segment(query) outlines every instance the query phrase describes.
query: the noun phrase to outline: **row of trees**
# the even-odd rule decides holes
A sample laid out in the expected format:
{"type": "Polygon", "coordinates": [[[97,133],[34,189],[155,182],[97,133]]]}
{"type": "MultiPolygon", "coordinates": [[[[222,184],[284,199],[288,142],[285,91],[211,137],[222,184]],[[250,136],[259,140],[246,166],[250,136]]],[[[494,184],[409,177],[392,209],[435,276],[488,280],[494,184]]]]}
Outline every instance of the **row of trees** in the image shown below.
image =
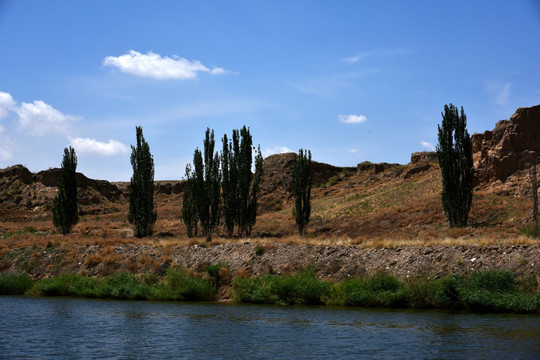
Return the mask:
{"type": "MultiPolygon", "coordinates": [[[[244,126],[241,130],[233,130],[231,140],[225,134],[222,139],[222,150],[220,155],[215,149],[214,131],[207,128],[202,151],[197,148],[194,152],[193,163],[186,166],[187,181],[184,191],[182,216],[189,237],[199,236],[199,229],[209,242],[222,221],[228,237],[233,236],[236,227],[238,237],[250,236],[256,221],[258,196],[262,172],[262,156],[260,148],[254,149],[250,130],[244,126]]],[[[441,197],[444,210],[451,227],[466,225],[472,202],[472,182],[473,174],[472,143],[466,127],[466,116],[462,107],[460,113],[452,103],[444,107],[442,123],[438,127],[438,144],[436,149],[441,170],[443,187],[441,197]]],[[[137,146],[132,146],[131,162],[133,170],[129,195],[129,207],[128,220],[134,227],[135,237],[151,236],[157,216],[154,204],[154,163],[148,143],[144,139],[141,127],[136,127],[137,146]]],[[[53,202],[53,224],[65,235],[78,222],[76,172],[77,160],[74,149],[70,147],[65,149],[59,181],[58,193],[53,202]]],[[[312,182],[311,151],[300,149],[294,164],[293,175],[295,203],[293,211],[300,235],[304,234],[309,222],[311,211],[311,186],[312,182]]]]}
{"type": "Polygon", "coordinates": [[[199,224],[203,235],[210,241],[216,228],[222,221],[228,236],[233,236],[236,226],[238,236],[249,236],[256,222],[257,208],[260,181],[263,174],[261,150],[253,147],[252,137],[249,128],[244,127],[240,130],[233,130],[231,141],[225,133],[222,139],[222,151],[220,155],[215,149],[214,131],[207,128],[202,152],[196,148],[193,158],[193,165],[188,164],[186,168],[186,175],[187,181],[184,192],[182,217],[187,229],[188,236],[198,236],[199,224]],[[254,164],[254,173],[251,172],[254,164]]]}
{"type": "MultiPolygon", "coordinates": [[[[233,236],[236,227],[238,237],[250,236],[256,221],[260,183],[263,171],[260,147],[254,148],[250,130],[244,126],[241,130],[233,130],[231,140],[225,134],[222,139],[222,154],[215,151],[214,131],[207,128],[202,151],[197,148],[194,152],[193,164],[188,164],[186,168],[187,181],[184,190],[182,216],[189,237],[198,236],[200,226],[202,234],[209,241],[222,220],[228,237],[233,236]]],[[[143,135],[142,127],[136,127],[136,145],[132,146],[131,163],[133,170],[130,184],[128,221],[133,225],[135,237],[143,237],[152,235],[157,216],[154,203],[154,163],[150,148],[143,135]]],[[[58,186],[58,193],[53,202],[53,224],[64,234],[69,233],[78,220],[76,171],[77,161],[74,149],[70,147],[65,149],[58,186]]],[[[303,235],[309,221],[311,208],[310,204],[311,186],[311,153],[301,149],[296,159],[293,172],[295,203],[293,210],[300,234],[303,235]]]]}

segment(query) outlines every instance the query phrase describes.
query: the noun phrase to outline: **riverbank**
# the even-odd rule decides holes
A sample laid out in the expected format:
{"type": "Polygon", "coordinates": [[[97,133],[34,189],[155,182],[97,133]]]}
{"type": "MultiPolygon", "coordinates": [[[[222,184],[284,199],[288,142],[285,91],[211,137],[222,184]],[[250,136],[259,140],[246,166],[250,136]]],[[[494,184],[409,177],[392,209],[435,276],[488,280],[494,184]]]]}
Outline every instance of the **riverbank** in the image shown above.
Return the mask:
{"type": "Polygon", "coordinates": [[[540,313],[540,293],[535,276],[519,277],[507,270],[495,270],[474,272],[467,276],[450,275],[437,279],[425,276],[412,278],[402,281],[386,272],[379,272],[368,276],[349,279],[336,283],[318,278],[311,267],[293,274],[246,277],[238,276],[230,278],[227,267],[216,265],[207,267],[206,273],[202,276],[183,268],[169,268],[163,276],[152,274],[137,275],[122,273],[99,278],[69,274],[33,281],[27,274],[0,273],[0,295],[63,296],[128,300],[214,301],[226,293],[234,302],[281,305],[330,305],[364,307],[466,310],[480,312],[540,313]]]}
{"type": "Polygon", "coordinates": [[[319,278],[336,282],[353,277],[364,276],[384,270],[402,280],[423,275],[438,278],[449,275],[466,275],[475,272],[495,269],[508,270],[521,276],[534,276],[540,279],[540,243],[515,245],[507,244],[490,244],[483,246],[464,242],[456,245],[397,246],[386,248],[363,248],[359,246],[294,244],[262,239],[256,241],[241,241],[215,244],[161,243],[153,244],[145,242],[113,243],[71,243],[67,241],[55,243],[45,242],[41,245],[24,246],[0,250],[0,271],[30,274],[33,279],[47,278],[67,273],[93,277],[101,277],[117,273],[128,273],[137,274],[152,273],[163,275],[169,267],[183,267],[202,274],[209,265],[226,264],[231,276],[251,276],[271,274],[291,274],[311,266],[319,278]]]}

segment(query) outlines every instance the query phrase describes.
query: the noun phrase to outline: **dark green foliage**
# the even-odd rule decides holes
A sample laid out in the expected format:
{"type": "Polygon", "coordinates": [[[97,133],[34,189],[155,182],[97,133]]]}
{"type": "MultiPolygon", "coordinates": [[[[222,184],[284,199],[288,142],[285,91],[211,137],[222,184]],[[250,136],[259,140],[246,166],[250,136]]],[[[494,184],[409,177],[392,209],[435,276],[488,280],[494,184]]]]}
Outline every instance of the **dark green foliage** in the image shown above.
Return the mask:
{"type": "Polygon", "coordinates": [[[122,273],[118,273],[107,277],[101,280],[98,288],[96,292],[97,293],[97,297],[102,298],[124,300],[143,300],[148,299],[151,291],[150,287],[142,282],[141,279],[132,274],[122,273]]]}
{"type": "Polygon", "coordinates": [[[190,276],[189,272],[185,269],[169,268],[163,281],[156,286],[152,297],[157,300],[194,301],[210,301],[215,299],[216,295],[216,289],[215,285],[208,281],[190,276]]]}
{"type": "Polygon", "coordinates": [[[250,279],[244,278],[237,278],[233,281],[234,295],[235,301],[240,302],[271,304],[322,304],[324,298],[330,294],[331,288],[331,283],[317,279],[312,269],[309,268],[293,275],[267,275],[263,277],[255,277],[250,279]]]}
{"type": "Polygon", "coordinates": [[[183,197],[182,218],[186,226],[187,232],[188,237],[198,236],[198,225],[197,206],[195,197],[196,187],[195,189],[196,184],[191,171],[191,166],[189,163],[186,167],[186,184],[183,193],[183,197]]]}
{"type": "Polygon", "coordinates": [[[295,201],[295,205],[293,208],[293,214],[295,217],[300,236],[304,235],[306,229],[309,223],[311,211],[311,189],[312,185],[311,164],[311,152],[300,149],[298,154],[295,160],[293,172],[294,191],[295,201]]]}
{"type": "MultiPolygon", "coordinates": [[[[212,282],[191,276],[186,269],[169,268],[163,278],[155,276],[140,276],[124,273],[114,274],[100,279],[75,275],[63,275],[37,281],[30,293],[34,295],[55,296],[65,296],[127,300],[174,300],[191,301],[200,300],[207,301],[214,300],[216,295],[216,287],[212,282]]],[[[20,294],[32,287],[32,282],[28,276],[25,280],[25,290],[11,291],[5,294],[20,294]]],[[[0,291],[2,288],[3,280],[5,276],[0,276],[0,291]]]]}
{"type": "Polygon", "coordinates": [[[255,173],[252,175],[253,155],[253,147],[252,138],[249,128],[244,127],[239,131],[233,129],[232,140],[229,142],[226,134],[223,138],[222,167],[222,188],[224,221],[228,236],[232,236],[234,231],[234,227],[238,226],[238,235],[241,236],[245,233],[249,237],[256,222],[257,210],[257,201],[259,193],[259,186],[263,171],[262,166],[262,155],[259,147],[255,154],[255,173]]]}
{"type": "Polygon", "coordinates": [[[437,153],[442,175],[443,189],[441,194],[443,207],[451,227],[461,227],[466,226],[472,202],[473,185],[472,187],[473,169],[472,146],[470,137],[466,128],[466,116],[462,106],[460,115],[457,109],[453,104],[445,105],[444,110],[442,124],[438,126],[438,138],[437,153]]]}
{"type": "Polygon", "coordinates": [[[219,272],[222,267],[224,268],[228,268],[229,267],[228,263],[216,263],[218,264],[211,265],[207,265],[206,268],[206,272],[211,276],[214,278],[218,279],[220,277],[219,272]]]}
{"type": "Polygon", "coordinates": [[[235,129],[233,132],[233,141],[229,142],[226,133],[222,140],[223,147],[222,154],[222,186],[223,208],[224,225],[228,236],[233,237],[234,229],[238,216],[238,177],[237,160],[235,156],[234,149],[238,149],[238,133],[235,129]]]}
{"type": "Polygon", "coordinates": [[[53,225],[64,235],[70,233],[72,228],[78,221],[77,190],[76,176],[77,158],[75,152],[75,150],[71,147],[64,149],[64,153],[60,175],[58,181],[58,192],[53,201],[52,214],[53,212],[53,225]]]}
{"type": "Polygon", "coordinates": [[[66,274],[51,278],[43,279],[36,283],[32,292],[36,294],[47,296],[71,296],[92,298],[97,297],[97,284],[96,279],[83,277],[72,274],[66,274]]]}
{"type": "Polygon", "coordinates": [[[10,273],[2,273],[0,276],[0,295],[22,295],[32,287],[33,283],[32,279],[28,275],[24,274],[10,273]]]}
{"type": "Polygon", "coordinates": [[[361,278],[345,281],[337,292],[342,292],[344,296],[343,300],[345,305],[356,306],[397,307],[405,307],[407,304],[407,294],[404,285],[393,276],[384,272],[380,272],[365,278],[361,278]]]}
{"type": "Polygon", "coordinates": [[[157,213],[154,209],[154,163],[148,143],[144,139],[142,127],[136,127],[136,133],[137,143],[136,147],[132,146],[131,163],[133,170],[129,193],[129,207],[128,220],[134,227],[134,233],[136,237],[143,237],[152,235],[155,222],[157,218],[157,213]]]}
{"type": "Polygon", "coordinates": [[[479,311],[531,313],[540,311],[540,294],[535,276],[519,280],[511,272],[496,270],[474,273],[467,277],[451,275],[438,279],[422,277],[402,282],[390,274],[383,272],[368,276],[344,281],[338,284],[333,284],[317,279],[310,269],[295,275],[275,275],[257,276],[249,279],[237,278],[233,281],[234,301],[241,302],[275,304],[312,304],[323,303],[329,305],[340,305],[370,307],[401,307],[424,308],[455,309],[479,311]]]}
{"type": "Polygon", "coordinates": [[[195,150],[193,158],[193,173],[190,168],[185,169],[189,188],[188,193],[188,202],[187,217],[183,218],[190,232],[190,227],[196,229],[196,222],[200,222],[203,234],[210,242],[215,229],[219,225],[220,195],[220,181],[221,177],[219,169],[220,161],[218,153],[213,151],[215,147],[214,132],[207,128],[204,143],[204,161],[203,155],[199,149],[195,150]],[[196,211],[196,220],[193,212],[196,211]]]}

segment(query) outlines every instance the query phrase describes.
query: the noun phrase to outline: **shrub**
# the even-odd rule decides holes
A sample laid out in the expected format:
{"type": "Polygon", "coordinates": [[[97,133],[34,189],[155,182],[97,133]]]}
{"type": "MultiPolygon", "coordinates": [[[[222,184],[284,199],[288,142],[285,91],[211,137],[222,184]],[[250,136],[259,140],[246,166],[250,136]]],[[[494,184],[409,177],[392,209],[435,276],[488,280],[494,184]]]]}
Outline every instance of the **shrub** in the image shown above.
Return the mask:
{"type": "Polygon", "coordinates": [[[345,305],[358,306],[369,306],[392,307],[403,307],[407,305],[408,301],[407,293],[403,284],[395,277],[385,272],[380,272],[367,277],[349,280],[343,283],[340,290],[344,299],[345,305]]]}
{"type": "Polygon", "coordinates": [[[234,296],[234,300],[238,302],[260,303],[267,304],[304,304],[308,305],[317,304],[322,304],[324,299],[330,295],[332,287],[330,283],[317,279],[312,268],[308,268],[293,275],[285,275],[281,276],[273,275],[259,276],[252,278],[236,278],[233,282],[234,296]]]}
{"type": "Polygon", "coordinates": [[[22,295],[32,287],[33,282],[29,275],[24,274],[10,273],[2,273],[0,276],[0,295],[22,295]]]}
{"type": "Polygon", "coordinates": [[[214,300],[216,295],[216,286],[209,281],[191,276],[187,270],[182,268],[169,268],[162,283],[154,289],[152,296],[153,298],[161,300],[188,300],[193,301],[200,300],[207,301],[214,300]]]}
{"type": "Polygon", "coordinates": [[[82,277],[75,275],[61,275],[56,277],[40,280],[34,285],[33,293],[48,296],[67,296],[90,297],[95,297],[95,290],[96,284],[94,279],[90,278],[82,277]]]}
{"type": "Polygon", "coordinates": [[[103,298],[126,300],[141,300],[148,299],[150,292],[150,287],[146,285],[138,278],[134,274],[121,273],[117,274],[111,275],[101,281],[97,290],[98,297],[103,298]]]}

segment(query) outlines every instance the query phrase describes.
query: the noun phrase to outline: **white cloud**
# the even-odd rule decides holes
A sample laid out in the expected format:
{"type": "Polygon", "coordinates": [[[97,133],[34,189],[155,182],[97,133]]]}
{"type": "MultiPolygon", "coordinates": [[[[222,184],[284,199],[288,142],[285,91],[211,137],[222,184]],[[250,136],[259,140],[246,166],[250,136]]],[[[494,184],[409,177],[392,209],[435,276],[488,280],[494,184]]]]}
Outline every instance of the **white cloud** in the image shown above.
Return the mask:
{"type": "Polygon", "coordinates": [[[15,106],[15,102],[12,97],[9,93],[3,92],[0,91],[0,119],[5,117],[8,115],[9,111],[13,110],[14,106],[15,106]]]}
{"type": "Polygon", "coordinates": [[[120,154],[124,154],[128,152],[128,147],[120,142],[111,139],[107,143],[98,141],[94,139],[88,138],[83,138],[80,137],[76,138],[70,138],[70,142],[72,147],[79,153],[87,153],[101,156],[105,157],[118,155],[120,154]]]}
{"type": "Polygon", "coordinates": [[[356,148],[351,148],[353,149],[349,149],[348,152],[352,154],[356,154],[360,152],[360,150],[356,148]]]}
{"type": "Polygon", "coordinates": [[[367,119],[367,117],[363,115],[358,115],[353,114],[349,115],[338,115],[339,122],[340,121],[344,123],[355,124],[356,124],[365,122],[367,119]]]}
{"type": "Polygon", "coordinates": [[[435,147],[432,143],[425,141],[421,141],[421,144],[424,149],[431,151],[435,151],[435,147]]]}
{"type": "Polygon", "coordinates": [[[214,75],[225,74],[225,69],[216,67],[211,70],[198,61],[190,61],[184,58],[179,57],[175,55],[171,58],[150,52],[143,54],[130,49],[129,53],[117,57],[111,56],[106,57],[103,62],[103,66],[109,66],[114,67],[125,73],[137,76],[161,79],[192,79],[196,78],[198,72],[207,72],[214,75]]]}
{"type": "Polygon", "coordinates": [[[284,153],[293,152],[292,150],[287,147],[283,146],[276,146],[272,148],[268,148],[262,151],[262,154],[264,158],[265,158],[272,155],[284,153]]]}
{"type": "Polygon", "coordinates": [[[80,120],[79,116],[64,114],[56,109],[40,100],[38,100],[31,103],[25,103],[23,102],[21,106],[16,108],[15,110],[19,117],[19,123],[22,128],[34,136],[42,136],[51,133],[61,133],[65,134],[69,132],[70,125],[73,121],[80,120]]]}

